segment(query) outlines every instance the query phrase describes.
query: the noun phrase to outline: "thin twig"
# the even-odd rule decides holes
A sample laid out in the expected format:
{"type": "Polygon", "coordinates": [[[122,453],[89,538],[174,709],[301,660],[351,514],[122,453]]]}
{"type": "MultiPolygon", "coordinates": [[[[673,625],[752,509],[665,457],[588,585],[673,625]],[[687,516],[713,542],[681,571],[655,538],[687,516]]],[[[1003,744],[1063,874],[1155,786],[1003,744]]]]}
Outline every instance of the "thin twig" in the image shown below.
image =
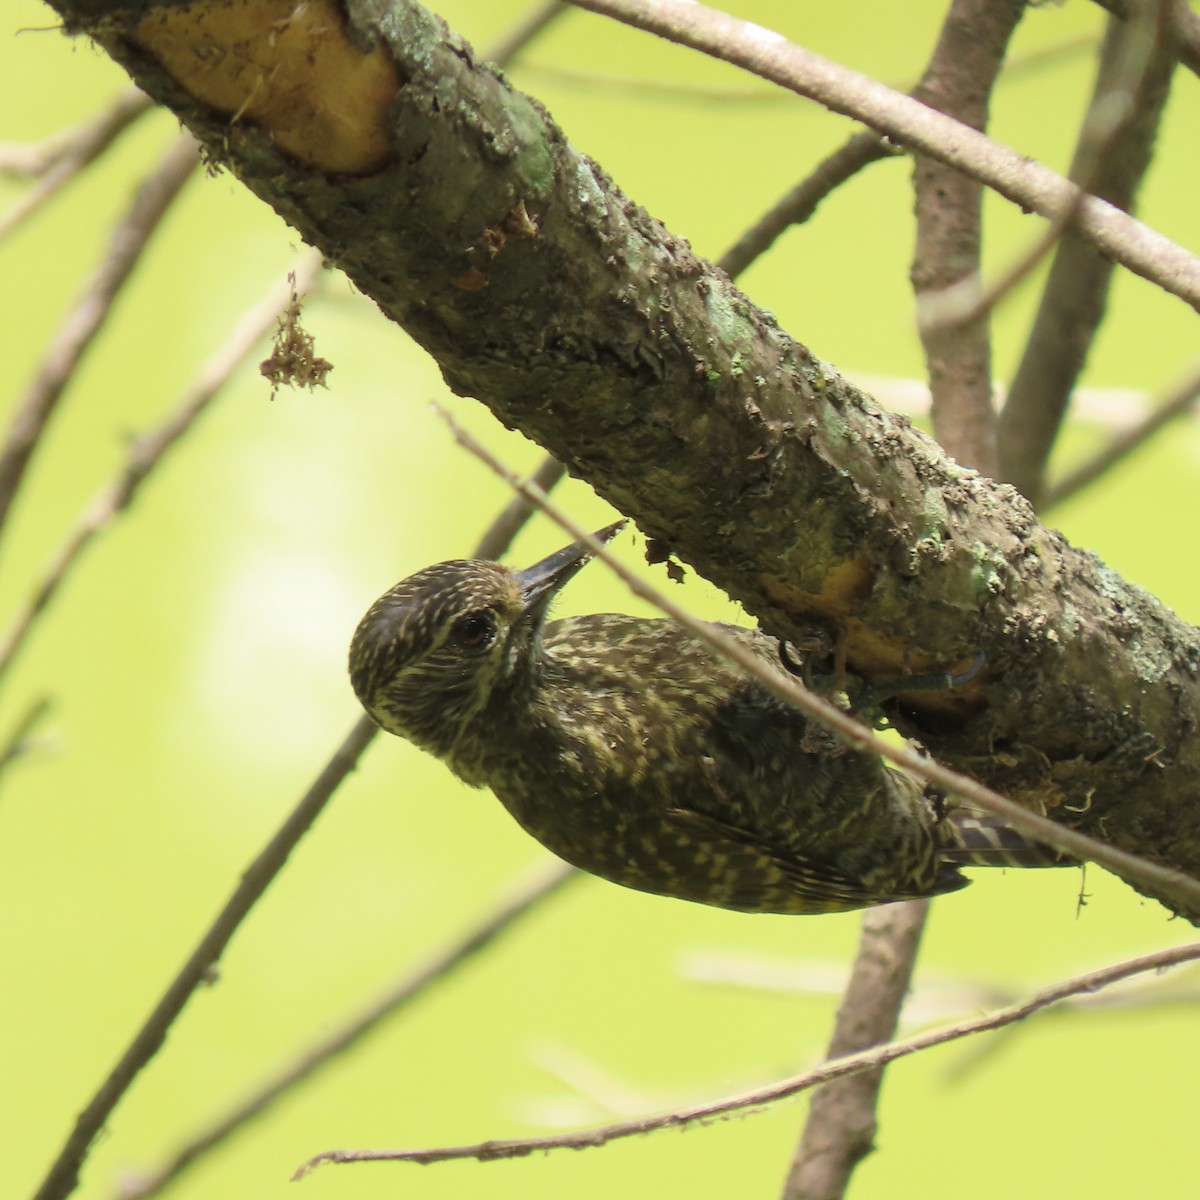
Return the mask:
{"type": "MultiPolygon", "coordinates": [[[[915,960],[929,909],[928,899],[881,906],[865,913],[853,968],[841,1002],[826,1057],[832,1061],[894,1039],[900,1011],[909,989],[915,960]]],[[[844,1195],[854,1168],[874,1148],[878,1094],[884,1077],[881,1067],[831,1081],[815,1091],[783,1192],[784,1200],[816,1200],[844,1195]]]]}
{"type": "MultiPolygon", "coordinates": [[[[531,508],[529,501],[521,495],[514,495],[507,506],[494,520],[485,539],[477,550],[475,557],[493,560],[501,556],[530,518],[531,508]]],[[[566,468],[552,456],[548,455],[543,458],[530,477],[530,483],[547,492],[551,491],[566,474],[566,468]]]]}
{"type": "Polygon", "coordinates": [[[523,66],[523,79],[567,86],[576,91],[585,90],[601,91],[611,97],[625,94],[650,101],[678,101],[693,109],[698,106],[735,104],[744,109],[761,106],[778,107],[792,102],[789,97],[774,89],[759,85],[746,88],[711,86],[685,81],[626,74],[539,62],[523,66]]]}
{"type": "Polygon", "coordinates": [[[242,316],[227,339],[206,362],[172,414],[157,429],[131,442],[125,463],[112,482],[103,487],[85,507],[66,539],[50,559],[33,593],[0,639],[0,681],[8,670],[39,616],[44,612],[92,541],[134,502],[140,488],[172,449],[192,428],[232,375],[275,324],[280,313],[297,297],[307,293],[323,263],[319,254],[309,251],[289,274],[295,274],[294,288],[288,277],[273,286],[266,295],[242,316]]]}
{"type": "Polygon", "coordinates": [[[266,1084],[206,1128],[189,1138],[163,1167],[152,1174],[123,1183],[115,1200],[145,1200],[159,1194],[192,1164],[224,1143],[231,1135],[272,1107],[277,1101],[362,1040],[369,1033],[445,979],[559,891],[569,881],[581,875],[575,868],[556,862],[523,879],[495,909],[459,941],[440,950],[427,963],[405,977],[361,1013],[341,1024],[332,1035],[302,1054],[266,1084]]]}
{"type": "Polygon", "coordinates": [[[31,703],[10,731],[4,742],[0,746],[0,776],[15,761],[27,753],[31,747],[30,735],[36,726],[51,709],[50,697],[42,696],[31,703]]]}
{"type": "Polygon", "coordinates": [[[83,125],[60,133],[38,146],[28,147],[11,144],[0,146],[0,170],[35,178],[36,182],[0,216],[0,241],[12,233],[27,219],[42,208],[54,195],[104,153],[117,137],[154,106],[151,98],[137,88],[131,88],[121,94],[107,110],[83,125]]]}
{"type": "Polygon", "coordinates": [[[1070,498],[1122,461],[1166,426],[1194,409],[1200,394],[1200,362],[1197,362],[1153,407],[1150,413],[1140,422],[1112,438],[1102,449],[1066,474],[1049,488],[1044,497],[1043,508],[1049,508],[1070,498]]]}
{"type": "Polygon", "coordinates": [[[563,0],[546,0],[542,4],[519,17],[514,23],[487,51],[487,57],[498,64],[508,68],[518,61],[522,52],[552,24],[558,20],[568,11],[570,6],[563,0]]]}
{"type": "Polygon", "coordinates": [[[127,211],[114,228],[108,254],[90,279],[53,338],[27,394],[18,404],[0,455],[0,534],[4,526],[31,458],[59,401],[85,354],[101,330],[121,290],[169,208],[199,162],[198,145],[189,134],[178,137],[154,171],[144,180],[127,211]]]}
{"type": "Polygon", "coordinates": [[[847,712],[803,686],[798,680],[771,669],[757,654],[714,624],[699,620],[658,589],[628,569],[599,542],[536,489],[510,471],[489,451],[443,412],[457,442],[528,499],[574,539],[587,547],[594,558],[605,563],[636,596],[647,601],[743,670],[777,697],[838,734],[849,748],[883,758],[948,795],[953,795],[973,808],[1001,818],[1019,832],[1079,861],[1091,861],[1171,903],[1176,910],[1200,914],[1200,881],[1117,848],[1036,813],[911,748],[880,737],[847,712]]]}
{"type": "Polygon", "coordinates": [[[35,1196],[35,1200],[61,1200],[77,1187],[80,1169],[94,1141],[123,1095],[162,1045],[168,1031],[195,991],[203,985],[233,936],[285,862],[378,730],[367,716],[360,718],[286,821],[244,872],[231,896],[78,1119],[72,1131],[35,1196]]]}
{"type": "Polygon", "coordinates": [[[322,1164],[374,1161],[400,1161],[424,1164],[472,1158],[482,1162],[521,1157],[563,1148],[586,1149],[604,1145],[613,1141],[668,1128],[677,1128],[724,1119],[734,1113],[752,1111],[794,1096],[803,1091],[859,1071],[877,1069],[900,1058],[961,1038],[1005,1027],[1070,996],[1093,992],[1136,974],[1157,971],[1200,958],[1200,942],[1154,952],[1053,984],[1018,1003],[825,1063],[796,1076],[718,1100],[694,1105],[657,1116],[619,1122],[574,1133],[522,1139],[489,1140],[475,1144],[412,1150],[338,1150],[321,1153],[304,1162],[292,1176],[297,1180],[322,1164]]]}
{"type": "MultiPolygon", "coordinates": [[[[63,1200],[78,1186],[79,1173],[93,1143],[133,1081],[161,1047],[170,1028],[206,977],[240,926],[345,778],[355,769],[359,760],[379,730],[365,714],[357,721],[283,825],[244,872],[234,892],[82,1113],[32,1200],[63,1200]]],[[[478,557],[499,558],[518,527],[511,503],[500,516],[498,529],[486,531],[475,551],[478,557]]],[[[552,472],[543,463],[540,473],[547,480],[552,472]]],[[[526,506],[527,517],[536,510],[531,501],[526,506]]]]}
{"type": "MultiPolygon", "coordinates": [[[[808,221],[829,194],[875,161],[904,155],[905,150],[874,131],[866,130],[855,134],[818,164],[810,173],[790,190],[728,249],[716,264],[734,279],[756,258],[767,252],[779,237],[791,227],[808,221]]],[[[1092,46],[1096,40],[1090,36],[1071,39],[1007,62],[1001,82],[1010,82],[1021,75],[1033,73],[1092,46]]]]}
{"type": "Polygon", "coordinates": [[[947,1083],[956,1082],[979,1070],[986,1061],[1004,1053],[1018,1037],[1043,1024],[1047,1018],[1074,1019],[1091,1015],[1110,1014],[1117,1009],[1122,1015],[1146,1013],[1171,1007],[1185,1008],[1187,1015],[1193,1015],[1200,1000],[1200,990],[1176,985],[1177,979],[1164,980],[1160,975],[1153,978],[1139,978],[1133,985],[1098,994],[1082,993],[1068,999],[1061,1004],[1032,1014],[1032,1020],[1011,1025],[993,1038],[972,1042],[940,1073],[947,1083]]]}
{"type": "Polygon", "coordinates": [[[830,193],[873,162],[904,153],[901,149],[891,144],[874,132],[864,131],[856,134],[821,162],[786,194],[731,246],[716,264],[734,279],[757,258],[768,251],[778,238],[791,227],[807,221],[830,193]]]}
{"type": "MultiPolygon", "coordinates": [[[[1154,72],[1165,86],[1173,62],[1164,52],[1154,20],[1127,23],[1112,20],[1096,85],[1081,125],[1068,178],[1078,187],[1075,204],[1052,219],[1040,236],[1000,271],[992,281],[984,285],[977,269],[956,283],[928,297],[918,316],[923,331],[979,323],[1043,261],[1067,232],[1085,195],[1096,194],[1126,209],[1128,205],[1101,184],[1102,174],[1111,175],[1105,168],[1119,157],[1123,183],[1129,169],[1129,154],[1115,154],[1142,108],[1144,114],[1147,80],[1154,72]],[[1156,61],[1167,69],[1155,72],[1156,61]]],[[[1148,147],[1154,143],[1143,122],[1138,120],[1135,142],[1139,167],[1129,186],[1137,185],[1149,160],[1148,147]]],[[[1155,119],[1160,112],[1167,88],[1156,88],[1155,119]]]]}
{"type": "MultiPolygon", "coordinates": [[[[1015,484],[1035,506],[1041,504],[1047,463],[1096,334],[1105,315],[1113,271],[1112,261],[1070,232],[1057,249],[1024,350],[1000,418],[1001,477],[1015,484]]],[[[1169,93],[1173,62],[1169,47],[1162,40],[1149,48],[1126,119],[1108,135],[1097,135],[1104,145],[1090,145],[1087,129],[1100,120],[1086,120],[1071,168],[1072,177],[1088,184],[1090,190],[1124,209],[1131,208],[1150,162],[1158,128],[1169,93]]],[[[1130,35],[1136,43],[1139,29],[1112,18],[1105,38],[1089,113],[1106,111],[1109,96],[1127,85],[1131,54],[1124,43],[1130,35]]]]}
{"type": "MultiPolygon", "coordinates": [[[[788,96],[775,89],[761,88],[712,87],[679,80],[668,80],[538,62],[523,65],[523,78],[598,90],[609,94],[624,93],[654,100],[677,100],[690,106],[707,104],[720,105],[735,104],[743,108],[766,106],[774,107],[792,102],[788,96]]],[[[1002,83],[1036,74],[1088,52],[1098,40],[1091,34],[1080,34],[1037,48],[1007,61],[1002,83]]],[[[888,154],[904,154],[901,148],[888,146],[888,154]]]]}
{"type": "MultiPolygon", "coordinates": [[[[605,15],[738,66],[862,122],[910,148],[970,174],[1022,208],[1052,218],[1074,205],[1078,189],[1048,168],[867,77],[787,41],[783,36],[687,0],[570,0],[579,7],[605,15]]],[[[1085,198],[1075,216],[1076,229],[1126,267],[1200,310],[1200,258],[1113,206],[1093,197],[1085,198]]]]}
{"type": "MultiPolygon", "coordinates": [[[[990,330],[982,319],[940,327],[920,318],[933,300],[966,278],[978,278],[982,247],[982,187],[977,180],[927,156],[918,156],[913,170],[917,231],[911,275],[931,391],[934,434],[949,455],[991,477],[997,473],[996,422],[992,401],[990,330]]],[[[991,96],[1011,39],[1026,8],[1023,0],[953,0],[927,68],[913,97],[980,132],[986,128],[991,96]]]]}
{"type": "MultiPolygon", "coordinates": [[[[238,886],[84,1111],[33,1200],[61,1200],[77,1187],[79,1172],[95,1138],[124,1094],[164,1042],[166,1034],[197,988],[204,982],[226,946],[343,780],[354,770],[364,751],[378,732],[378,727],[365,715],[358,720],[288,819],[244,872],[238,886]]],[[[505,527],[496,535],[489,529],[476,548],[476,556],[497,558],[505,549],[499,538],[514,529],[509,506],[502,515],[505,527]]],[[[531,515],[536,506],[529,502],[526,513],[531,515]]]]}
{"type": "MultiPolygon", "coordinates": [[[[1200,75],[1200,16],[1193,11],[1185,0],[1167,0],[1166,9],[1168,26],[1173,52],[1180,62],[1195,74],[1200,75]]],[[[1096,0],[1098,5],[1119,18],[1126,19],[1135,18],[1149,6],[1157,5],[1160,0],[1096,0]]]]}

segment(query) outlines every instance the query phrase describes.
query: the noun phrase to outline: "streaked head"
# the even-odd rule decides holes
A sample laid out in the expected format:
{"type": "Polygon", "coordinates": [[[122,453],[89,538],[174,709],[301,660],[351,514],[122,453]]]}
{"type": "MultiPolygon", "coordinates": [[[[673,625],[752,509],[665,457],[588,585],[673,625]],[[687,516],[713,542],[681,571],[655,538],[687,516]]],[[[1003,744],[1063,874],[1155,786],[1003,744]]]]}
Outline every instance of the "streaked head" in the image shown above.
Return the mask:
{"type": "MultiPolygon", "coordinates": [[[[550,599],[592,556],[584,546],[575,543],[521,572],[484,560],[452,560],[425,569],[397,584],[375,602],[361,621],[352,640],[349,662],[351,683],[366,712],[386,731],[406,738],[441,758],[450,758],[459,739],[499,686],[512,686],[531,664],[550,599]]],[[[624,523],[620,522],[595,533],[596,540],[607,542],[624,523]]]]}

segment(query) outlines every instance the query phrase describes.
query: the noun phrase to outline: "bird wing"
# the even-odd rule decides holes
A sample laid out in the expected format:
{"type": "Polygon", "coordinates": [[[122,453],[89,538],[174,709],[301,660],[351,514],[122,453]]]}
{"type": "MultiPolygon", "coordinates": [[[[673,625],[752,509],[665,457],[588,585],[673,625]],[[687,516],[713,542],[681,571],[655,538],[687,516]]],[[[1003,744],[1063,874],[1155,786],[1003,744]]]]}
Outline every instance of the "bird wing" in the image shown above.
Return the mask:
{"type": "Polygon", "coordinates": [[[888,901],[910,898],[906,895],[880,896],[876,890],[825,862],[803,858],[762,841],[758,836],[715,817],[689,809],[671,808],[663,815],[669,832],[689,848],[698,869],[707,870],[711,878],[727,885],[726,907],[763,912],[810,914],[851,910],[888,901]]]}

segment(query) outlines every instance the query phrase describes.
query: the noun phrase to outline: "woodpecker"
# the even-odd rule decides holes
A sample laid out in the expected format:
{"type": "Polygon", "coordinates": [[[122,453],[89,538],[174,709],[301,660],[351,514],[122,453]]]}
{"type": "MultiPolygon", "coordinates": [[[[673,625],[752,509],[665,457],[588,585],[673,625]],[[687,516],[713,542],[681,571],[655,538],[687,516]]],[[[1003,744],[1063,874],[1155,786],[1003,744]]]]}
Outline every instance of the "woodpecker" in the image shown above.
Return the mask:
{"type": "MultiPolygon", "coordinates": [[[[634,889],[740,911],[803,914],[834,912],[950,892],[966,886],[963,865],[1050,866],[1070,861],[992,818],[958,806],[872,756],[852,751],[674,621],[604,613],[547,621],[549,602],[593,555],[582,543],[566,547],[521,572],[487,560],[454,560],[431,566],[397,584],[372,605],[354,633],[349,660],[351,686],[375,723],[438,757],[465,783],[491,789],[522,827],[556,855],[590,873],[634,889]]],[[[791,673],[777,640],[760,631],[722,625],[723,630],[759,655],[768,670],[791,673]]],[[[594,535],[607,543],[625,523],[617,522],[594,535]]]]}

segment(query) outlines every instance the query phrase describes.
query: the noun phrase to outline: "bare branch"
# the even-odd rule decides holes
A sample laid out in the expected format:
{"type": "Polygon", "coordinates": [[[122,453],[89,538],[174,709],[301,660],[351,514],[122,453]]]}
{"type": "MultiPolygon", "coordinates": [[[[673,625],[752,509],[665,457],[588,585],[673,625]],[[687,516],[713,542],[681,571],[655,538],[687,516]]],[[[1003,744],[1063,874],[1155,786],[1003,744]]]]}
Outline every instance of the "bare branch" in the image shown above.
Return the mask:
{"type": "MultiPolygon", "coordinates": [[[[34,1200],[62,1200],[78,1186],[80,1170],[94,1142],[124,1094],[164,1042],[166,1034],[225,949],[230,940],[344,779],[352,772],[379,729],[365,715],[356,722],[289,817],[241,876],[237,887],[81,1115],[34,1196],[34,1200]]],[[[482,537],[475,554],[496,559],[506,550],[506,539],[521,528],[520,507],[510,504],[482,537]]],[[[552,464],[543,463],[537,476],[552,484],[558,476],[552,464]]],[[[524,506],[525,519],[535,510],[528,500],[524,506]]],[[[507,53],[515,53],[520,45],[510,41],[507,53]]]]}
{"type": "MultiPolygon", "coordinates": [[[[826,1057],[830,1061],[890,1041],[895,1035],[899,1014],[910,985],[913,967],[929,908],[927,899],[883,906],[865,912],[853,969],[841,1002],[826,1057]]],[[[884,1075],[881,1067],[842,1077],[818,1088],[812,1097],[803,1133],[785,1184],[783,1200],[821,1200],[843,1196],[855,1167],[874,1147],[877,1099],[884,1075]]]]}
{"type": "MultiPolygon", "coordinates": [[[[195,991],[202,985],[235,933],[342,782],[352,771],[379,729],[365,715],[357,721],[287,820],[243,873],[237,887],[84,1111],[35,1195],[34,1200],[61,1200],[77,1187],[79,1171],[95,1139],[123,1095],[164,1042],[166,1034],[195,991]]],[[[476,554],[497,558],[505,548],[490,528],[476,548],[476,554]]],[[[504,529],[515,532],[510,506],[500,517],[504,529]]],[[[526,505],[526,515],[534,512],[533,502],[526,505]]]]}
{"type": "MultiPolygon", "coordinates": [[[[541,62],[522,63],[523,78],[571,85],[577,89],[592,89],[609,95],[626,94],[656,99],[685,101],[690,106],[709,104],[776,107],[793,103],[790,97],[776,89],[756,86],[742,88],[706,86],[681,80],[669,80],[541,62]]],[[[1007,59],[1002,83],[1034,75],[1089,52],[1099,40],[1091,34],[1079,34],[1007,59]]],[[[901,146],[889,146],[889,153],[897,155],[905,153],[901,146]]],[[[891,84],[898,89],[904,84],[891,84]]]]}
{"type": "MultiPolygon", "coordinates": [[[[1165,0],[1166,17],[1173,50],[1179,61],[1195,74],[1200,75],[1200,17],[1189,6],[1186,0],[1165,0]]],[[[1096,0],[1099,6],[1121,19],[1135,18],[1148,8],[1158,7],[1161,0],[1096,0]]]]}
{"type": "MultiPolygon", "coordinates": [[[[192,428],[233,374],[270,330],[293,297],[292,284],[285,278],[243,315],[227,339],[205,363],[174,412],[157,429],[133,441],[127,453],[126,462],[113,481],[100,490],[85,507],[68,536],[49,561],[33,593],[0,639],[0,681],[11,665],[39,616],[45,611],[92,541],[133,503],[142,485],[161,463],[167,454],[192,428]]],[[[294,270],[296,295],[307,293],[323,263],[319,254],[310,251],[294,270]]]]}
{"type": "Polygon", "coordinates": [[[0,170],[32,176],[37,181],[0,216],[0,241],[12,233],[29,217],[39,210],[67,184],[104,153],[113,142],[143,114],[153,108],[153,100],[138,89],[130,88],[121,94],[110,108],[80,127],[64,131],[38,146],[27,147],[10,144],[0,145],[0,170]]]}
{"type": "MultiPolygon", "coordinates": [[[[917,236],[911,273],[931,390],[934,434],[946,451],[962,463],[994,477],[997,471],[995,415],[992,402],[990,333],[982,319],[961,322],[955,328],[939,328],[920,318],[932,300],[965,279],[978,279],[982,242],[981,219],[982,189],[977,180],[926,156],[917,156],[914,172],[917,236]]],[[[990,99],[1010,41],[1026,7],[1022,0],[954,0],[928,67],[913,97],[979,131],[986,129],[990,99]]]]}
{"type": "Polygon", "coordinates": [[[729,248],[715,264],[735,279],[758,257],[767,252],[786,230],[808,220],[828,195],[870,164],[903,152],[877,134],[865,131],[856,134],[821,162],[786,194],[729,248]]]}
{"type": "Polygon", "coordinates": [[[123,1183],[115,1200],[143,1200],[161,1193],[188,1168],[217,1148],[231,1136],[339,1056],[346,1053],[384,1021],[393,1016],[449,976],[561,890],[567,882],[579,876],[578,870],[556,861],[520,882],[494,910],[457,942],[442,949],[431,960],[407,976],[359,1014],[341,1024],[335,1032],[304,1053],[271,1080],[209,1126],[191,1137],[159,1171],[123,1183]]]}
{"type": "Polygon", "coordinates": [[[544,0],[540,6],[532,8],[515,22],[487,52],[489,58],[500,65],[509,66],[518,61],[523,51],[570,8],[563,0],[544,0]]]}
{"type": "MultiPolygon", "coordinates": [[[[1081,125],[1069,177],[1079,188],[1075,205],[1054,218],[1044,232],[989,283],[983,286],[978,272],[934,295],[919,317],[923,330],[981,321],[1031,273],[1067,232],[1085,195],[1094,193],[1127,210],[1129,194],[1144,174],[1174,60],[1165,51],[1159,23],[1151,12],[1147,21],[1111,22],[1095,90],[1081,125]],[[1135,135],[1126,135],[1132,124],[1137,126],[1135,135]]],[[[1112,265],[1093,253],[1089,257],[1104,263],[1104,277],[1099,283],[1100,302],[1095,307],[1098,321],[1112,265]]],[[[1068,296],[1088,294],[1094,286],[1092,280],[1080,279],[1064,290],[1068,296]]],[[[1059,348],[1060,326],[1050,321],[1056,335],[1055,346],[1059,348]]]]}
{"type": "Polygon", "coordinates": [[[582,1149],[597,1147],[624,1138],[670,1128],[680,1128],[726,1118],[731,1114],[756,1110],[816,1086],[861,1071],[880,1068],[897,1059],[961,1038],[1005,1027],[1065,998],[1095,991],[1132,976],[1200,959],[1200,942],[1157,951],[1051,985],[1016,1004],[825,1063],[791,1078],[715,1101],[698,1104],[653,1117],[624,1121],[574,1133],[535,1138],[493,1140],[467,1145],[411,1150],[335,1150],[318,1154],[301,1165],[292,1177],[297,1180],[322,1164],[376,1161],[392,1161],[425,1164],[462,1159],[475,1159],[482,1162],[521,1157],[563,1148],[582,1149]]]}
{"type": "MultiPolygon", "coordinates": [[[[1070,232],[1058,247],[1029,337],[1000,418],[1001,476],[1015,484],[1036,506],[1043,497],[1046,464],[1090,348],[1106,310],[1113,265],[1102,253],[1070,232]]],[[[1151,159],[1158,127],[1168,97],[1174,61],[1167,40],[1141,22],[1127,23],[1112,18],[1106,34],[1092,99],[1079,136],[1071,170],[1072,177],[1099,196],[1124,209],[1132,206],[1151,159]]],[[[1049,232],[1061,231],[1064,222],[1056,221],[1049,232]]]]}
{"type": "Polygon", "coordinates": [[[1154,404],[1150,413],[1142,420],[1127,430],[1114,436],[1104,448],[1065,475],[1050,487],[1044,498],[1044,507],[1049,508],[1073,496],[1122,461],[1166,426],[1194,409],[1200,393],[1200,362],[1198,362],[1154,404]]]}
{"type": "Polygon", "coordinates": [[[288,858],[378,730],[365,716],[358,721],[283,825],[245,870],[231,896],[77,1120],[75,1126],[35,1196],[35,1200],[61,1200],[77,1187],[79,1172],[93,1142],[126,1091],[163,1044],[168,1031],[196,990],[202,986],[244,919],[285,864],[288,858]]]}
{"type": "MultiPolygon", "coordinates": [[[[1078,189],[1063,177],[912,99],[862,75],[792,43],[776,33],[686,0],[571,0],[578,6],[650,32],[740,67],[864,123],[905,146],[970,175],[1023,208],[1051,218],[1071,210],[1078,201],[1078,189]]],[[[1079,203],[1073,226],[1086,238],[1123,265],[1200,310],[1200,259],[1115,207],[1092,196],[1079,203]]]]}
{"type": "Polygon", "coordinates": [[[108,254],[88,282],[51,342],[28,392],[18,405],[0,454],[0,534],[5,528],[7,517],[31,458],[59,401],[84,355],[101,330],[121,290],[168,209],[199,162],[198,146],[189,134],[178,137],[155,170],[144,180],[129,208],[114,229],[108,254]]]}
{"type": "Polygon", "coordinates": [[[11,766],[11,764],[31,750],[31,735],[36,726],[50,710],[51,702],[49,697],[42,696],[30,704],[12,728],[0,747],[0,776],[11,766]]]}

